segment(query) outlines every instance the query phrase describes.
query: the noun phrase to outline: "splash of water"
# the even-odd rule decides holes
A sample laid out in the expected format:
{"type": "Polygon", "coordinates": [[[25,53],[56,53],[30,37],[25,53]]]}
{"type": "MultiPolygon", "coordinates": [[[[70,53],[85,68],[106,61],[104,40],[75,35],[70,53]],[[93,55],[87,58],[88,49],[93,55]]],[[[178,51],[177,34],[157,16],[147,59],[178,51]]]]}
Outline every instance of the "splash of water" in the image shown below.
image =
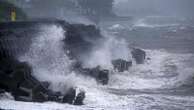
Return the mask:
{"type": "Polygon", "coordinates": [[[130,49],[128,47],[128,43],[123,39],[118,39],[116,36],[110,35],[105,32],[101,33],[105,36],[105,40],[99,44],[96,48],[95,46],[93,50],[90,54],[89,58],[85,59],[84,60],[84,66],[87,67],[94,68],[92,67],[101,66],[102,68],[109,69],[113,69],[111,61],[117,59],[123,59],[128,61],[132,60],[131,59],[130,49]]]}
{"type": "Polygon", "coordinates": [[[33,74],[38,80],[43,81],[47,81],[51,82],[51,88],[54,90],[58,90],[64,87],[68,87],[73,86],[72,78],[73,76],[70,70],[70,66],[72,61],[68,58],[64,52],[62,39],[63,40],[65,36],[64,35],[65,31],[61,27],[54,25],[46,25],[40,27],[40,31],[33,40],[30,48],[28,52],[24,55],[19,58],[22,62],[23,61],[29,62],[33,69],[33,74]]]}
{"type": "Polygon", "coordinates": [[[194,56],[191,54],[178,54],[168,53],[167,51],[163,50],[146,50],[147,56],[148,57],[152,59],[145,62],[147,63],[140,65],[134,65],[127,71],[121,74],[113,74],[110,79],[110,87],[114,88],[123,89],[156,89],[161,88],[159,89],[166,88],[174,88],[178,87],[187,83],[188,79],[189,78],[193,77],[193,73],[194,69],[190,66],[185,63],[189,62],[194,56]]]}

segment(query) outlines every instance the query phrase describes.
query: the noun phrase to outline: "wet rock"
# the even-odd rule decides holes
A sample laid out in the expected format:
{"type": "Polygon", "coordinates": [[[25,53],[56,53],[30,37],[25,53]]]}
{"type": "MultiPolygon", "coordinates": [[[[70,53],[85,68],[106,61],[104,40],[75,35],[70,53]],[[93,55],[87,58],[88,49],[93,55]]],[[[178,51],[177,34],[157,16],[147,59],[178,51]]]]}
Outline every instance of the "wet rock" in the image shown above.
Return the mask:
{"type": "Polygon", "coordinates": [[[78,91],[77,88],[70,88],[63,98],[63,103],[67,103],[77,105],[83,105],[83,101],[85,98],[85,91],[78,91]]]}
{"type": "MultiPolygon", "coordinates": [[[[25,62],[20,62],[18,61],[13,57],[0,54],[0,64],[2,65],[0,68],[0,90],[3,91],[10,92],[13,96],[15,100],[20,101],[27,101],[32,102],[30,101],[37,102],[54,101],[62,103],[66,103],[73,104],[73,102],[76,97],[75,89],[73,88],[68,91],[67,94],[63,95],[59,92],[55,92],[49,89],[48,90],[49,84],[48,82],[42,82],[38,81],[35,77],[31,75],[32,71],[32,68],[25,62]]],[[[84,99],[86,97],[81,97],[83,98],[78,98],[79,101],[76,103],[81,103],[84,99]]]]}
{"type": "Polygon", "coordinates": [[[63,40],[65,45],[65,50],[69,52],[66,53],[70,56],[69,57],[79,60],[77,61],[82,61],[83,58],[89,55],[92,49],[99,43],[96,42],[100,42],[100,40],[104,37],[100,34],[100,30],[93,25],[74,24],[73,24],[66,27],[65,39],[63,40]]]}
{"type": "Polygon", "coordinates": [[[123,72],[128,70],[130,66],[131,68],[132,64],[132,61],[128,61],[121,59],[115,59],[117,60],[112,60],[112,64],[115,70],[117,70],[119,72],[123,72]]]}
{"type": "MultiPolygon", "coordinates": [[[[76,89],[72,88],[70,88],[66,94],[63,99],[63,103],[66,103],[73,104],[73,102],[76,96],[76,89]]],[[[83,100],[82,99],[82,101],[83,101],[83,100]]]]}
{"type": "Polygon", "coordinates": [[[132,56],[133,59],[134,57],[134,61],[135,60],[137,64],[143,64],[145,60],[146,56],[146,52],[141,49],[137,48],[133,48],[131,52],[132,56]]]}
{"type": "Polygon", "coordinates": [[[107,85],[109,80],[109,71],[107,70],[100,70],[98,74],[97,80],[100,84],[107,85]]]}
{"type": "Polygon", "coordinates": [[[108,84],[109,78],[109,70],[99,68],[101,67],[99,66],[98,66],[94,68],[83,68],[81,64],[82,63],[76,62],[74,66],[73,65],[73,70],[75,70],[82,74],[83,75],[85,75],[96,79],[97,82],[103,85],[104,85],[108,84]]]}
{"type": "Polygon", "coordinates": [[[85,97],[85,92],[84,91],[80,91],[77,95],[74,101],[74,105],[83,105],[83,100],[85,97]]]}
{"type": "Polygon", "coordinates": [[[87,75],[96,79],[97,82],[103,85],[104,85],[108,84],[109,78],[109,71],[105,69],[100,69],[99,65],[98,67],[94,68],[86,68],[82,69],[81,73],[82,71],[82,74],[87,75]]]}

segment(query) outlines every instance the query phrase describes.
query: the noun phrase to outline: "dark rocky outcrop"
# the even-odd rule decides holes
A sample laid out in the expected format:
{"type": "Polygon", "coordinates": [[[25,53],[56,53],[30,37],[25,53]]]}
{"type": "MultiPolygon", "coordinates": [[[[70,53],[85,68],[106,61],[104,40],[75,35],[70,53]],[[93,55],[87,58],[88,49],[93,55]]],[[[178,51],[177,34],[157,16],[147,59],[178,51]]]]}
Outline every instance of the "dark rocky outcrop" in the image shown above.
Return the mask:
{"type": "Polygon", "coordinates": [[[65,46],[65,50],[69,50],[69,56],[74,58],[81,62],[84,57],[88,56],[91,51],[100,41],[103,37],[100,33],[100,30],[98,29],[93,25],[74,24],[73,24],[66,27],[66,32],[65,34],[66,38],[64,40],[65,46]]]}
{"type": "MultiPolygon", "coordinates": [[[[51,101],[55,101],[63,103],[67,103],[74,104],[71,102],[76,101],[76,97],[78,101],[76,104],[77,106],[79,103],[82,104],[85,97],[76,96],[76,92],[71,92],[76,90],[73,88],[69,89],[72,91],[68,91],[66,95],[63,95],[59,92],[53,92],[53,91],[48,89],[48,83],[42,83],[35,79],[31,74],[31,68],[26,64],[28,63],[17,62],[9,60],[9,62],[5,61],[6,65],[5,63],[6,66],[0,69],[1,70],[0,79],[0,89],[9,92],[14,96],[15,100],[22,101],[31,101],[40,102],[51,101]],[[8,67],[6,64],[10,65],[8,67]]],[[[81,92],[80,94],[85,94],[85,92],[81,92]]],[[[4,62],[0,61],[1,64],[4,62]]]]}
{"type": "Polygon", "coordinates": [[[97,82],[103,85],[104,85],[108,84],[109,78],[109,70],[99,68],[101,67],[99,66],[98,66],[94,68],[83,68],[81,64],[81,63],[76,62],[74,66],[73,65],[73,70],[74,70],[83,75],[85,75],[96,79],[97,82]]]}
{"type": "Polygon", "coordinates": [[[128,61],[121,59],[115,59],[117,60],[112,60],[112,64],[115,70],[117,70],[119,72],[123,72],[128,70],[130,66],[131,68],[132,64],[132,61],[128,61]]]}
{"type": "MultiPolygon", "coordinates": [[[[81,61],[81,58],[89,55],[91,49],[95,47],[98,43],[96,42],[100,42],[103,37],[100,33],[100,30],[94,26],[90,25],[74,24],[70,24],[64,21],[54,20],[42,20],[40,21],[36,21],[14,22],[8,22],[0,23],[0,82],[0,89],[4,90],[12,94],[16,100],[23,101],[33,101],[38,102],[51,101],[55,101],[63,103],[68,103],[72,104],[79,105],[83,104],[83,101],[85,97],[85,93],[86,92],[82,91],[77,94],[75,88],[71,88],[67,94],[63,95],[58,92],[54,92],[48,89],[50,83],[46,82],[41,82],[31,75],[32,69],[27,62],[22,62],[18,61],[16,57],[24,53],[28,50],[31,43],[31,38],[34,37],[34,33],[39,33],[39,26],[46,25],[59,25],[63,27],[66,31],[66,38],[63,40],[65,45],[64,49],[69,51],[69,56],[76,60],[77,62],[81,61]]],[[[94,68],[84,68],[78,65],[74,69],[83,75],[89,76],[96,79],[97,82],[104,85],[108,84],[109,76],[109,71],[102,69],[98,67],[94,68]]]]}
{"type": "Polygon", "coordinates": [[[21,62],[16,59],[12,54],[9,54],[8,50],[1,48],[0,53],[0,88],[1,92],[10,92],[13,96],[15,100],[22,101],[32,101],[37,102],[54,101],[62,103],[66,103],[75,104],[72,102],[76,102],[76,105],[80,105],[83,104],[83,103],[85,92],[81,91],[80,93],[72,92],[77,90],[74,88],[69,89],[72,91],[68,91],[67,94],[63,95],[63,94],[59,92],[55,92],[49,89],[48,90],[49,84],[48,82],[42,82],[38,81],[35,77],[31,75],[32,71],[32,68],[25,62],[21,62]],[[75,94],[82,94],[80,95],[79,96],[75,94]]]}
{"type": "Polygon", "coordinates": [[[78,91],[80,92],[78,93],[75,92],[79,92],[75,90],[77,89],[71,88],[69,90],[63,99],[63,103],[67,103],[77,105],[83,105],[83,100],[85,97],[85,92],[83,91],[78,91]]]}
{"type": "Polygon", "coordinates": [[[64,98],[66,100],[63,100],[63,102],[71,104],[73,104],[74,99],[76,96],[76,90],[74,88],[70,88],[67,92],[64,98]]]}
{"type": "Polygon", "coordinates": [[[83,100],[85,97],[85,92],[81,91],[83,92],[78,93],[78,94],[73,104],[76,105],[83,105],[83,100]]]}
{"type": "Polygon", "coordinates": [[[67,51],[67,55],[72,59],[75,59],[76,61],[75,65],[74,65],[73,69],[84,75],[89,76],[95,78],[98,83],[104,84],[108,84],[108,79],[109,71],[107,70],[102,70],[98,67],[94,68],[83,68],[81,64],[83,60],[84,59],[88,57],[86,56],[89,56],[92,49],[96,47],[103,38],[103,37],[101,34],[99,29],[92,25],[74,24],[66,27],[66,35],[65,33],[66,38],[64,39],[65,49],[67,51]]]}
{"type": "Polygon", "coordinates": [[[135,60],[137,64],[143,64],[145,60],[146,56],[146,52],[141,49],[137,48],[133,48],[131,52],[132,56],[133,59],[134,57],[134,61],[135,60]]]}
{"type": "MultiPolygon", "coordinates": [[[[41,20],[37,21],[14,22],[8,22],[0,23],[0,59],[1,57],[0,64],[1,65],[0,70],[0,88],[12,94],[16,100],[25,101],[34,101],[39,102],[50,101],[54,101],[79,105],[83,104],[83,101],[85,97],[85,92],[83,91],[76,93],[76,90],[72,87],[66,95],[62,95],[61,93],[55,92],[48,89],[50,83],[46,82],[41,82],[31,75],[33,69],[25,62],[19,62],[16,57],[17,56],[24,53],[28,50],[31,43],[31,38],[33,38],[35,33],[39,33],[39,26],[46,25],[59,25],[63,27],[66,32],[66,38],[63,40],[65,45],[64,49],[69,51],[69,56],[79,62],[83,56],[87,56],[92,48],[94,48],[103,37],[100,33],[100,30],[94,26],[90,25],[74,24],[70,24],[64,21],[56,20],[41,20]],[[11,45],[13,40],[15,45],[11,45]],[[25,42],[27,44],[22,44],[25,42]]],[[[77,64],[76,70],[81,74],[95,78],[98,83],[103,84],[108,84],[109,76],[109,71],[98,68],[100,67],[92,68],[83,68],[77,64]]]]}
{"type": "Polygon", "coordinates": [[[20,52],[21,50],[25,50],[21,52],[24,53],[28,48],[28,47],[31,43],[31,38],[35,36],[35,33],[37,33],[41,30],[39,30],[39,26],[46,25],[58,25],[64,28],[65,32],[65,36],[64,41],[63,39],[65,45],[64,47],[65,51],[68,51],[69,57],[71,57],[78,60],[79,62],[84,57],[88,56],[90,51],[97,45],[100,44],[97,42],[100,42],[103,38],[103,37],[100,32],[100,30],[93,25],[75,24],[70,24],[65,21],[54,19],[50,20],[46,19],[39,19],[37,20],[21,22],[6,22],[0,23],[0,43],[4,43],[5,44],[1,45],[0,44],[0,49],[3,46],[4,49],[8,45],[10,46],[6,49],[9,49],[9,52],[13,52],[15,51],[20,52]],[[14,42],[14,46],[10,45],[14,42]],[[17,49],[18,47],[18,50],[14,50],[17,49]]]}
{"type": "Polygon", "coordinates": [[[82,68],[80,71],[81,74],[95,78],[97,82],[103,85],[104,85],[108,84],[109,78],[109,71],[104,69],[102,69],[102,70],[98,67],[94,68],[82,68]]]}

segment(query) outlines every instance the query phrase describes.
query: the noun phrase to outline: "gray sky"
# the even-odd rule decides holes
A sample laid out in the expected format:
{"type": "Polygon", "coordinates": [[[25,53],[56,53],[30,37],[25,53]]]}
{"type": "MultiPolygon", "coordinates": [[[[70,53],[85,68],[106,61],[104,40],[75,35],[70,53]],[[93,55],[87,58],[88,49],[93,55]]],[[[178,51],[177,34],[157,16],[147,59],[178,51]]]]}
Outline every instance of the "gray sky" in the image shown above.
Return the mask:
{"type": "Polygon", "coordinates": [[[193,16],[194,14],[194,0],[116,0],[115,3],[115,8],[119,13],[123,13],[127,15],[134,14],[141,14],[139,15],[145,14],[143,15],[150,14],[160,14],[169,15],[186,16],[193,16]]]}

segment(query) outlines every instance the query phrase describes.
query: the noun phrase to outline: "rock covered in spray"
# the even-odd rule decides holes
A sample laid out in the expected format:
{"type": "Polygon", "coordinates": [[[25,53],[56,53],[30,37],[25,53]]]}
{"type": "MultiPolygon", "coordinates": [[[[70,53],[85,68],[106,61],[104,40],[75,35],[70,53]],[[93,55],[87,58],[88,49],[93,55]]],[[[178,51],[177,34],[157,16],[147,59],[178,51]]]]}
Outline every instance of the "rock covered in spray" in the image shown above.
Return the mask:
{"type": "Polygon", "coordinates": [[[17,64],[12,65],[13,63],[13,61],[9,63],[11,64],[9,65],[14,66],[11,68],[9,68],[3,71],[1,68],[0,81],[0,88],[2,91],[10,92],[13,96],[15,100],[22,101],[33,101],[37,102],[54,101],[64,103],[74,104],[73,101],[77,101],[76,105],[80,105],[83,104],[83,101],[85,97],[78,95],[79,96],[75,95],[78,94],[85,95],[85,92],[76,93],[76,92],[75,88],[72,88],[64,95],[59,92],[55,92],[49,89],[48,90],[49,83],[47,82],[41,82],[31,75],[31,69],[29,65],[27,63],[17,62],[17,64]]]}
{"type": "MultiPolygon", "coordinates": [[[[63,94],[59,92],[55,92],[49,89],[49,83],[47,82],[41,82],[35,78],[32,74],[32,69],[30,65],[26,62],[23,62],[19,61],[15,55],[16,54],[12,54],[9,49],[5,48],[3,48],[5,43],[0,42],[0,68],[0,91],[1,93],[8,92],[13,96],[15,100],[22,101],[44,102],[47,101],[54,101],[62,103],[65,103],[70,102],[66,100],[71,100],[71,104],[75,104],[72,102],[76,102],[76,105],[80,105],[83,104],[83,101],[85,97],[85,92],[81,91],[80,93],[69,91],[65,94],[63,94]],[[67,97],[67,95],[68,95],[71,94],[69,97],[72,97],[69,99],[67,97]]],[[[71,90],[75,91],[76,90],[75,88],[71,88],[71,90]]]]}
{"type": "Polygon", "coordinates": [[[70,25],[65,28],[66,30],[65,36],[66,36],[64,40],[63,39],[65,46],[65,50],[68,50],[68,52],[67,52],[70,57],[74,57],[72,58],[79,60],[77,61],[82,61],[85,57],[89,56],[90,53],[93,48],[99,44],[97,43],[101,41],[103,37],[100,33],[100,31],[96,26],[92,25],[77,24],[73,24],[71,25],[70,25]]]}
{"type": "Polygon", "coordinates": [[[96,26],[92,25],[74,24],[71,25],[67,27],[69,28],[66,28],[65,39],[63,40],[65,45],[66,54],[72,59],[76,60],[75,64],[73,66],[73,70],[75,70],[82,74],[83,75],[89,76],[96,79],[97,82],[104,85],[107,84],[108,84],[109,76],[109,71],[104,69],[100,69],[100,67],[89,68],[85,68],[82,66],[83,60],[90,56],[92,49],[93,49],[99,45],[99,43],[103,38],[103,37],[100,32],[100,31],[96,26]]]}
{"type": "MultiPolygon", "coordinates": [[[[4,91],[10,92],[14,97],[16,100],[23,101],[33,101],[37,102],[52,101],[57,101],[57,102],[73,104],[79,105],[83,104],[83,101],[85,97],[85,92],[83,91],[78,92],[75,88],[71,88],[65,93],[67,94],[63,94],[59,92],[53,92],[55,91],[49,89],[49,85],[51,85],[47,82],[41,82],[35,78],[32,74],[32,68],[25,62],[21,62],[15,57],[19,53],[13,54],[15,47],[6,42],[5,37],[9,36],[13,41],[22,38],[20,41],[23,41],[23,38],[29,42],[28,45],[32,44],[31,39],[32,38],[26,38],[30,36],[24,36],[27,34],[23,34],[23,31],[18,33],[15,33],[16,30],[25,30],[25,33],[31,32],[31,31],[36,33],[40,31],[36,30],[32,30],[39,26],[44,25],[57,25],[61,26],[65,30],[73,31],[74,32],[79,34],[71,35],[69,36],[73,37],[71,36],[78,37],[79,39],[79,35],[87,37],[88,38],[84,38],[85,48],[89,41],[85,43],[91,36],[95,36],[92,38],[98,38],[94,35],[98,35],[99,31],[97,30],[95,26],[89,26],[74,24],[70,24],[64,21],[60,21],[56,20],[52,21],[46,20],[44,20],[40,21],[28,21],[24,22],[8,23],[1,23],[0,33],[1,31],[0,38],[1,38],[0,47],[1,51],[0,52],[1,55],[0,64],[4,66],[0,67],[1,82],[0,80],[0,88],[4,91]],[[20,36],[18,37],[20,38],[15,38],[16,35],[20,36]],[[3,31],[6,30],[6,32],[3,31]],[[13,52],[12,50],[13,47],[13,52]],[[6,50],[4,51],[1,50],[6,50]]],[[[71,39],[66,39],[70,44],[75,41],[71,39]]],[[[29,50],[29,46],[23,46],[27,49],[24,50],[29,50]]],[[[88,49],[84,48],[80,48],[83,50],[88,49]]],[[[72,44],[68,46],[72,47],[72,44]]],[[[27,51],[25,51],[20,52],[23,53],[27,51]]]]}
{"type": "Polygon", "coordinates": [[[132,56],[132,57],[136,62],[138,64],[143,64],[145,62],[146,56],[146,52],[143,50],[139,48],[133,48],[131,52],[132,56]]]}
{"type": "MultiPolygon", "coordinates": [[[[82,104],[85,97],[85,93],[84,91],[80,92],[76,92],[76,88],[70,88],[68,92],[64,95],[59,92],[53,92],[52,90],[48,89],[49,84],[46,82],[41,82],[39,81],[31,75],[31,68],[26,62],[22,63],[11,57],[10,57],[5,60],[7,61],[0,62],[3,66],[1,70],[1,74],[2,78],[1,83],[1,88],[5,88],[2,90],[5,90],[13,92],[15,99],[19,100],[28,101],[36,101],[40,102],[49,101],[54,101],[67,103],[79,105],[82,104]],[[6,82],[10,82],[11,83],[6,83],[6,82]],[[11,74],[11,79],[10,77],[11,74]]],[[[91,25],[73,24],[69,24],[65,22],[58,22],[66,31],[65,35],[66,38],[63,40],[65,45],[64,47],[69,51],[69,56],[72,56],[72,58],[78,60],[76,61],[81,61],[83,57],[87,57],[87,56],[90,52],[90,50],[94,47],[100,43],[96,43],[101,41],[103,37],[100,33],[100,30],[96,28],[97,27],[91,25]]],[[[108,84],[109,78],[109,71],[101,68],[99,67],[89,68],[85,68],[81,66],[77,65],[76,69],[82,74],[88,76],[95,78],[97,82],[103,84],[103,85],[108,84]]],[[[121,59],[116,61],[115,61],[117,65],[117,63],[123,65],[121,66],[115,66],[118,70],[123,71],[128,69],[128,66],[130,66],[130,62],[121,59]]],[[[136,51],[132,52],[134,60],[135,59],[137,59],[136,62],[145,62],[141,60],[145,60],[145,53],[141,51],[136,51]]],[[[22,28],[24,24],[28,24],[29,23],[25,23],[21,26],[22,28]]],[[[20,23],[16,26],[20,27],[20,23]]],[[[34,25],[34,22],[29,25],[34,25]]],[[[6,27],[9,28],[13,28],[11,27],[6,27]]],[[[10,53],[8,52],[3,52],[6,53],[10,53]]],[[[24,26],[28,27],[28,25],[24,26]]]]}
{"type": "Polygon", "coordinates": [[[81,63],[77,62],[76,62],[73,67],[73,71],[74,70],[83,75],[88,76],[94,78],[95,78],[98,83],[103,85],[107,85],[109,80],[109,70],[105,69],[103,69],[99,66],[98,66],[94,68],[84,68],[81,63]]]}
{"type": "Polygon", "coordinates": [[[117,60],[112,60],[112,64],[115,70],[117,70],[119,72],[123,72],[128,70],[130,66],[131,68],[132,64],[132,61],[128,61],[121,59],[115,59],[117,60]]]}

